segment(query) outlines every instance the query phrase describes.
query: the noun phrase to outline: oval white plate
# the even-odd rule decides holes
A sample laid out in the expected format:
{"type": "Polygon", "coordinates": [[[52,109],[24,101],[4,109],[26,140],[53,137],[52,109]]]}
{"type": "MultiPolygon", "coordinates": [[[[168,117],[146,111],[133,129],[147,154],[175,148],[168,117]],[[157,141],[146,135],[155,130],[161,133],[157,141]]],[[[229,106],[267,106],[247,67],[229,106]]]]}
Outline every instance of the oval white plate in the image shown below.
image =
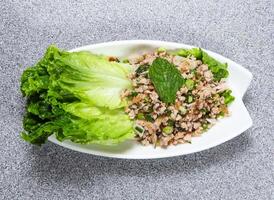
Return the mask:
{"type": "MultiPolygon", "coordinates": [[[[90,144],[88,145],[77,144],[69,141],[59,142],[53,135],[49,139],[50,141],[59,145],[77,151],[90,154],[102,156],[129,159],[146,159],[170,157],[175,156],[188,154],[208,149],[223,143],[239,135],[250,127],[252,126],[252,121],[246,108],[242,101],[242,98],[250,83],[253,75],[246,69],[231,60],[211,51],[204,50],[210,55],[221,62],[228,63],[228,69],[230,73],[227,83],[232,90],[236,100],[230,105],[229,109],[231,113],[231,116],[219,120],[215,126],[201,136],[193,138],[192,144],[183,144],[166,148],[154,148],[152,145],[148,146],[143,146],[134,141],[128,141],[116,146],[106,146],[90,144]]],[[[193,46],[170,42],[143,40],[131,40],[127,41],[117,41],[84,46],[70,51],[90,51],[97,54],[111,55],[119,57],[124,57],[160,47],[163,47],[167,49],[189,48],[193,48],[193,46]]]]}

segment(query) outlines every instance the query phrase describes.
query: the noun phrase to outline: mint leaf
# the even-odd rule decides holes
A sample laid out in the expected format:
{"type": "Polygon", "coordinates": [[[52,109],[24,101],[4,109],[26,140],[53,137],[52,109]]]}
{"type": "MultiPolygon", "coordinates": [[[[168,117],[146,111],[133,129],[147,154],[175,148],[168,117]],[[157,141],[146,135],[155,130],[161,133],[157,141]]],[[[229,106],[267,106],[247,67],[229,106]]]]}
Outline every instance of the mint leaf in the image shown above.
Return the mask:
{"type": "Polygon", "coordinates": [[[176,68],[176,66],[165,59],[161,58],[156,58],[153,62],[149,69],[149,76],[161,100],[166,103],[174,103],[176,98],[176,93],[181,87],[185,80],[181,75],[180,71],[176,68]]]}

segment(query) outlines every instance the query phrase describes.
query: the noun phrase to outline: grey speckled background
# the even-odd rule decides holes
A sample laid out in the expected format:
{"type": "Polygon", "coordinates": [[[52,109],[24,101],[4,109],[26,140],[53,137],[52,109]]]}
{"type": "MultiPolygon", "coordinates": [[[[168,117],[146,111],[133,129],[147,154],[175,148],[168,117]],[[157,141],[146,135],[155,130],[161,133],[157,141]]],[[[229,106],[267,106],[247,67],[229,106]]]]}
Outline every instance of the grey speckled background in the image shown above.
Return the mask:
{"type": "Polygon", "coordinates": [[[184,1],[170,0],[154,2],[148,0],[136,1],[75,1],[43,0],[36,1],[0,0],[0,78],[1,82],[0,91],[0,124],[1,128],[0,141],[0,199],[192,199],[233,199],[274,199],[274,76],[274,14],[273,1],[267,0],[228,1],[224,0],[184,1]],[[118,160],[77,153],[49,143],[40,149],[24,142],[17,136],[21,129],[21,122],[24,102],[19,91],[19,78],[24,68],[32,64],[41,57],[48,45],[54,43],[63,48],[69,49],[88,44],[123,39],[155,39],[179,42],[199,46],[219,53],[243,65],[253,73],[254,79],[244,98],[245,103],[254,121],[254,126],[240,136],[218,147],[196,154],[167,159],[153,160],[118,160]]]}

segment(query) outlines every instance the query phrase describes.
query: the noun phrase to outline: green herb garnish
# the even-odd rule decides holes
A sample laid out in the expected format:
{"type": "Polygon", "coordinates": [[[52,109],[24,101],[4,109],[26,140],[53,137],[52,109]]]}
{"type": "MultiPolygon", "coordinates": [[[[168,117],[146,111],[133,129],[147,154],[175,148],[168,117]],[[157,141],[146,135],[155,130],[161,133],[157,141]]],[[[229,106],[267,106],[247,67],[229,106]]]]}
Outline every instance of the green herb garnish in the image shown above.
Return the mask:
{"type": "Polygon", "coordinates": [[[223,96],[225,100],[225,104],[227,105],[234,101],[235,99],[235,97],[231,95],[232,91],[228,89],[228,90],[223,91],[225,92],[220,93],[220,96],[223,96]]]}
{"type": "Polygon", "coordinates": [[[187,97],[187,101],[188,103],[192,103],[193,101],[193,96],[192,95],[188,95],[187,97]]]}
{"type": "Polygon", "coordinates": [[[142,113],[138,113],[137,118],[138,119],[140,120],[145,119],[144,114],[142,113]]]}
{"type": "Polygon", "coordinates": [[[219,81],[223,78],[224,78],[228,77],[229,73],[227,69],[227,63],[222,63],[216,60],[212,57],[210,56],[200,48],[195,48],[191,49],[182,49],[177,52],[177,55],[184,57],[193,56],[197,59],[201,60],[205,65],[206,63],[213,74],[214,78],[215,81],[219,81]]]}
{"type": "Polygon", "coordinates": [[[149,67],[149,65],[147,64],[143,64],[145,65],[141,65],[136,69],[135,73],[136,71],[136,75],[137,73],[138,75],[147,71],[148,71],[149,67]]]}
{"type": "Polygon", "coordinates": [[[165,52],[167,50],[165,48],[161,47],[157,49],[157,52],[160,53],[165,52]]]}
{"type": "Polygon", "coordinates": [[[166,109],[165,112],[166,115],[169,116],[171,115],[172,111],[168,109],[166,109]]]}
{"type": "Polygon", "coordinates": [[[130,95],[127,97],[132,98],[138,95],[138,93],[134,91],[132,91],[130,95]]]}
{"type": "Polygon", "coordinates": [[[188,90],[192,90],[194,87],[194,81],[191,79],[187,79],[185,83],[186,86],[188,90]]]}
{"type": "Polygon", "coordinates": [[[171,134],[173,131],[173,127],[171,126],[167,126],[163,128],[163,132],[166,134],[171,134]]]}
{"type": "Polygon", "coordinates": [[[203,131],[204,130],[208,130],[208,125],[209,124],[206,123],[202,124],[203,131]]]}
{"type": "Polygon", "coordinates": [[[140,126],[135,126],[135,130],[140,133],[143,133],[144,131],[144,129],[140,126]]]}
{"type": "Polygon", "coordinates": [[[227,63],[224,64],[216,60],[210,56],[206,53],[201,50],[203,55],[202,60],[203,63],[208,65],[209,69],[212,71],[214,79],[217,81],[219,81],[223,78],[224,78],[228,77],[229,73],[227,69],[227,63]]]}
{"type": "Polygon", "coordinates": [[[175,122],[174,120],[168,119],[167,123],[169,127],[170,126],[174,126],[175,122]]]}
{"type": "Polygon", "coordinates": [[[149,69],[149,76],[161,100],[166,103],[174,103],[176,98],[176,93],[181,87],[185,81],[185,80],[181,75],[180,71],[176,68],[176,66],[165,59],[161,58],[156,58],[149,69]]]}
{"type": "Polygon", "coordinates": [[[208,109],[204,108],[203,107],[200,111],[205,115],[209,113],[208,109]]]}
{"type": "Polygon", "coordinates": [[[200,48],[194,48],[190,49],[182,49],[177,52],[177,55],[184,57],[187,57],[192,55],[196,58],[200,60],[202,59],[202,52],[200,48]]]}
{"type": "Polygon", "coordinates": [[[153,122],[154,120],[151,114],[145,114],[144,117],[146,121],[153,122]]]}
{"type": "Polygon", "coordinates": [[[129,60],[127,59],[125,59],[121,62],[125,63],[129,63],[129,60]]]}
{"type": "Polygon", "coordinates": [[[187,109],[185,107],[181,106],[180,107],[179,109],[181,114],[184,115],[187,113],[187,109]]]}
{"type": "Polygon", "coordinates": [[[217,118],[224,117],[225,115],[225,114],[222,110],[218,115],[217,113],[217,118]]]}

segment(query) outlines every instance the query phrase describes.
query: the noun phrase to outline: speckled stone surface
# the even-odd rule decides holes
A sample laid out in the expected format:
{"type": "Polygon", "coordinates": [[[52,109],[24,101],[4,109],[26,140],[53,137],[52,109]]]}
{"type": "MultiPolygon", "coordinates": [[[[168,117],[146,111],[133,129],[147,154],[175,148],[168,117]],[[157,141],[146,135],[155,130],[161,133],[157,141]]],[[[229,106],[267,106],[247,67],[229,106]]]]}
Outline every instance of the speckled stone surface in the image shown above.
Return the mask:
{"type": "Polygon", "coordinates": [[[155,1],[146,0],[136,1],[64,1],[35,0],[37,1],[1,0],[0,5],[0,112],[0,199],[142,199],[186,199],[197,200],[242,199],[267,200],[274,199],[274,61],[274,6],[272,0],[250,0],[244,1],[230,0],[179,1],[175,0],[155,1]],[[40,58],[48,45],[54,43],[62,48],[69,49],[84,45],[108,41],[126,39],[153,39],[180,42],[202,47],[219,53],[241,64],[253,73],[254,78],[244,98],[245,103],[254,122],[254,126],[240,136],[215,148],[191,155],[159,160],[125,160],[111,159],[78,153],[49,143],[40,149],[22,141],[18,135],[22,129],[21,124],[24,102],[19,91],[19,79],[22,71],[40,58]]]}

